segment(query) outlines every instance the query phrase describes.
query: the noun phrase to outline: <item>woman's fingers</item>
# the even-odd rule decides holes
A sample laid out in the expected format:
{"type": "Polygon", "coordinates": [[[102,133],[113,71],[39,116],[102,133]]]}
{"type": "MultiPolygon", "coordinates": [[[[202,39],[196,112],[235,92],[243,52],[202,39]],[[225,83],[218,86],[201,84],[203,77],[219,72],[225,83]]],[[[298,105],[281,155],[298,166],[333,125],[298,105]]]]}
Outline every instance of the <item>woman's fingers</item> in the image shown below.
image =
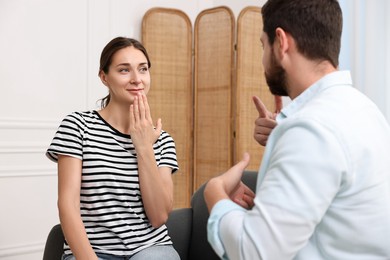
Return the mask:
{"type": "Polygon", "coordinates": [[[153,121],[151,115],[150,107],[148,103],[148,101],[146,95],[142,95],[145,109],[145,116],[146,120],[148,120],[153,126],[153,121]]]}
{"type": "Polygon", "coordinates": [[[157,119],[157,123],[155,128],[151,117],[150,110],[146,96],[143,94],[139,94],[134,97],[134,101],[132,105],[130,105],[130,116],[131,134],[133,138],[138,140],[137,143],[140,144],[143,142],[151,143],[153,144],[159,137],[162,130],[162,126],[161,119],[157,119]]]}
{"type": "MultiPolygon", "coordinates": [[[[139,94],[137,97],[137,98],[139,105],[139,114],[140,120],[145,120],[146,116],[145,109],[145,102],[146,96],[142,94],[139,94]]],[[[147,101],[146,102],[147,104],[147,101]]]]}
{"type": "Polygon", "coordinates": [[[133,106],[131,113],[133,117],[134,118],[133,123],[142,125],[147,127],[151,125],[153,127],[153,123],[151,119],[150,110],[147,100],[146,96],[142,94],[138,94],[138,95],[134,97],[134,100],[132,105],[130,106],[133,106]]]}
{"type": "Polygon", "coordinates": [[[133,101],[138,103],[138,116],[140,121],[143,122],[145,119],[145,126],[149,126],[149,125],[153,126],[153,121],[151,115],[150,108],[147,99],[146,95],[142,94],[140,94],[135,97],[135,101],[133,101]]]}
{"type": "Polygon", "coordinates": [[[130,107],[130,125],[133,125],[131,126],[135,125],[135,121],[134,108],[134,104],[131,104],[130,107]]]}
{"type": "Polygon", "coordinates": [[[138,96],[136,96],[134,97],[133,108],[133,113],[132,113],[134,117],[134,122],[135,124],[139,123],[140,119],[139,112],[140,114],[139,109],[139,100],[138,96]]]}
{"type": "Polygon", "coordinates": [[[156,130],[158,134],[160,134],[162,130],[162,124],[161,119],[160,117],[157,121],[156,130]]]}

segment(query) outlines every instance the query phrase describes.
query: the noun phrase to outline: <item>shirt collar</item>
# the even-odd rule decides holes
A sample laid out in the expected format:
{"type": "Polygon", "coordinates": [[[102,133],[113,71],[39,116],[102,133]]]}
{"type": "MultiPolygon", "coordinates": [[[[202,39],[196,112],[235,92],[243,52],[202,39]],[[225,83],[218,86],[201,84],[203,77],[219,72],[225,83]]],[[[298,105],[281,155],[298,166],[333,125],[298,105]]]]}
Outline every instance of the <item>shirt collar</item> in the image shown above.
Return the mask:
{"type": "Polygon", "coordinates": [[[312,99],[319,93],[327,89],[336,85],[352,85],[352,81],[351,76],[349,71],[335,71],[323,77],[308,88],[297,97],[293,100],[286,107],[281,110],[276,119],[278,122],[289,116],[293,114],[297,111],[312,99]]]}

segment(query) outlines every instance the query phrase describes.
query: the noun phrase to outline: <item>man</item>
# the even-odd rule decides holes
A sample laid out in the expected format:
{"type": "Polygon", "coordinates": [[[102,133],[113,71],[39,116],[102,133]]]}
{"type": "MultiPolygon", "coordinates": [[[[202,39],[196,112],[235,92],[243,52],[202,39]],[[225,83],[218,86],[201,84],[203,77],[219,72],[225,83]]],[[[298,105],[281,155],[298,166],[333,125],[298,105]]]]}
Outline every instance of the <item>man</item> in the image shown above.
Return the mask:
{"type": "MultiPolygon", "coordinates": [[[[262,7],[263,29],[261,40],[264,49],[263,64],[267,81],[271,92],[276,95],[288,95],[292,100],[276,117],[277,124],[266,141],[266,148],[259,172],[256,195],[250,192],[240,181],[242,173],[249,161],[248,154],[237,164],[225,173],[210,180],[205,189],[204,195],[210,214],[208,225],[209,242],[220,257],[226,259],[269,259],[273,260],[294,259],[390,259],[390,128],[386,120],[373,103],[353,87],[349,72],[338,70],[338,60],[342,27],[342,13],[337,0],[270,0],[262,7]]],[[[261,116],[267,117],[266,109],[259,99],[253,98],[261,116]]],[[[271,117],[267,120],[272,123],[271,117]]]]}

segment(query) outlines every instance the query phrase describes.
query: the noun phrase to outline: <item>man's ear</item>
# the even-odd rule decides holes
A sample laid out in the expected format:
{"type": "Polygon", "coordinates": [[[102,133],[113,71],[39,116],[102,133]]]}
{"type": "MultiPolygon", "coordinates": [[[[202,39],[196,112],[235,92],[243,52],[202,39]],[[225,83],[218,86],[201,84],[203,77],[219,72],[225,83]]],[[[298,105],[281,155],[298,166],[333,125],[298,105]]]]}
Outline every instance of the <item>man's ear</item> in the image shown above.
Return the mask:
{"type": "Polygon", "coordinates": [[[275,39],[274,43],[276,43],[276,52],[277,52],[279,57],[282,59],[283,57],[289,49],[290,46],[289,45],[288,35],[287,34],[282,28],[278,27],[275,32],[275,39]]]}
{"type": "Polygon", "coordinates": [[[106,87],[107,85],[106,75],[103,70],[102,70],[99,72],[99,76],[102,82],[106,87]]]}

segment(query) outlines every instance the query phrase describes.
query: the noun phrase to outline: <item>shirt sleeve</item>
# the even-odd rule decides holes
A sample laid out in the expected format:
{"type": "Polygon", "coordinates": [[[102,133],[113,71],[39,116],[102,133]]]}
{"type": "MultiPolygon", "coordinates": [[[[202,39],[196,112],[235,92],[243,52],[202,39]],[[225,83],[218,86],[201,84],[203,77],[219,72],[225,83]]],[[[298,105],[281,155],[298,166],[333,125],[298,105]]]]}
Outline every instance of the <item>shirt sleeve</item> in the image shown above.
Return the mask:
{"type": "Polygon", "coordinates": [[[220,234],[220,224],[221,220],[225,214],[228,214],[234,211],[245,212],[247,211],[230,200],[224,199],[215,204],[210,213],[210,216],[208,220],[207,232],[208,234],[208,240],[210,244],[218,256],[222,259],[228,259],[225,251],[225,247],[221,239],[220,234]]]}
{"type": "Polygon", "coordinates": [[[340,188],[343,176],[347,170],[345,153],[339,142],[330,129],[310,120],[295,120],[292,124],[274,129],[275,133],[270,136],[262,164],[259,177],[254,207],[250,211],[239,210],[239,205],[235,207],[226,201],[219,201],[212,210],[208,224],[209,240],[217,254],[225,259],[292,259],[306,244],[340,188]]]}
{"type": "Polygon", "coordinates": [[[82,160],[82,151],[83,133],[84,125],[82,117],[78,113],[74,113],[65,117],[61,123],[45,155],[52,161],[57,162],[59,154],[66,155],[82,160]]]}
{"type": "Polygon", "coordinates": [[[159,143],[160,143],[161,148],[161,156],[158,165],[158,167],[166,166],[172,169],[172,173],[176,172],[179,169],[176,152],[175,143],[173,139],[167,132],[163,131],[162,132],[159,143]]]}

